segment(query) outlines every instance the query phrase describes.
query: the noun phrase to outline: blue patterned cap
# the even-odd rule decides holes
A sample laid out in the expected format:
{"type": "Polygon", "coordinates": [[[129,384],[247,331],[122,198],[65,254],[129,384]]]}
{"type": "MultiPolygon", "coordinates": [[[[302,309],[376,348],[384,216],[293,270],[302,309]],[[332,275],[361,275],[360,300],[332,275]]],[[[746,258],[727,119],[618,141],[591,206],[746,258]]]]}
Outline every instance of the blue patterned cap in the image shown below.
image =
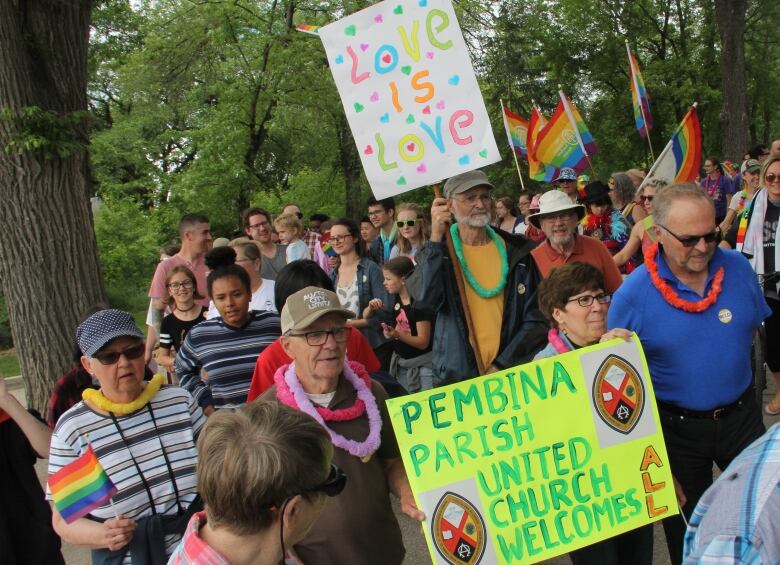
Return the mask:
{"type": "Polygon", "coordinates": [[[559,175],[555,178],[553,182],[558,182],[562,180],[565,181],[577,181],[577,176],[575,170],[571,168],[565,167],[560,169],[559,175]]]}
{"type": "Polygon", "coordinates": [[[115,309],[107,309],[96,312],[79,325],[76,332],[76,339],[83,354],[90,358],[110,341],[118,337],[129,336],[143,339],[144,336],[139,329],[130,313],[115,309]]]}

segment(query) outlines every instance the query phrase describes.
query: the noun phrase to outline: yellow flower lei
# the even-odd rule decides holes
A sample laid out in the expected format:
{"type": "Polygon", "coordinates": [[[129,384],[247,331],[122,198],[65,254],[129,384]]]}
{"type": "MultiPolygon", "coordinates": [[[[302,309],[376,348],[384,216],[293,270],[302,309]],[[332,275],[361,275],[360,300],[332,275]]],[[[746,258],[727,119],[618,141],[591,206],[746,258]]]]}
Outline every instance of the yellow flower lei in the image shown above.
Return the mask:
{"type": "Polygon", "coordinates": [[[154,396],[159,390],[163,382],[163,376],[157,373],[148,383],[140,395],[133,401],[126,403],[118,403],[108,400],[99,390],[91,389],[85,389],[82,393],[82,398],[88,401],[99,409],[119,415],[126,415],[134,412],[144,407],[154,396]]]}

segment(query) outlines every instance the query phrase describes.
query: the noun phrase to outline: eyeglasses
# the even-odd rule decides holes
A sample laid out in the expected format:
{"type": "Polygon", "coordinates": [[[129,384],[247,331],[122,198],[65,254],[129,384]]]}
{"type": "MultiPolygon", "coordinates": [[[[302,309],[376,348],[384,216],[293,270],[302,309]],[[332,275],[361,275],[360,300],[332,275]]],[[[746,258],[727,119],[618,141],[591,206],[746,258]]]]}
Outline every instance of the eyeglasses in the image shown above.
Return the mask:
{"type": "Polygon", "coordinates": [[[385,213],[385,211],[383,210],[375,210],[373,211],[369,211],[368,214],[369,217],[375,216],[379,216],[385,213]]]}
{"type": "Polygon", "coordinates": [[[665,230],[681,243],[682,247],[691,248],[698,244],[699,241],[703,239],[707,244],[720,241],[721,233],[720,228],[717,228],[712,232],[702,235],[689,236],[683,237],[679,236],[670,230],[665,226],[658,224],[657,225],[665,230]]]}
{"type": "Polygon", "coordinates": [[[577,302],[579,306],[584,307],[589,307],[593,304],[594,300],[601,304],[607,304],[611,302],[612,295],[604,293],[601,293],[596,295],[587,295],[574,298],[567,300],[567,304],[571,302],[577,302]]]}
{"type": "Polygon", "coordinates": [[[575,183],[577,182],[576,179],[559,179],[557,182],[558,184],[575,183]]]}
{"type": "Polygon", "coordinates": [[[236,263],[242,262],[246,262],[248,261],[250,262],[256,260],[246,257],[238,259],[235,260],[236,263]]]}
{"type": "Polygon", "coordinates": [[[487,203],[493,200],[489,192],[483,193],[474,193],[467,196],[458,195],[454,198],[459,202],[469,204],[467,205],[474,206],[478,200],[483,203],[487,203]]]}
{"type": "Polygon", "coordinates": [[[266,221],[254,224],[247,225],[249,229],[258,229],[265,226],[269,226],[271,224],[267,221],[266,221]]]}
{"type": "Polygon", "coordinates": [[[642,202],[649,201],[647,202],[652,202],[655,196],[653,195],[642,195],[641,194],[640,199],[642,202]]]}
{"type": "Polygon", "coordinates": [[[92,357],[97,360],[103,365],[112,365],[118,362],[121,355],[123,355],[128,359],[136,359],[144,355],[145,351],[145,344],[142,342],[118,352],[95,353],[92,357]]]}
{"type": "Polygon", "coordinates": [[[341,243],[347,239],[345,238],[353,237],[352,234],[346,234],[344,235],[338,235],[332,236],[330,237],[330,241],[337,243],[341,243]]]}
{"type": "Polygon", "coordinates": [[[767,173],[765,176],[765,181],[768,183],[773,183],[777,181],[780,181],[780,174],[771,173],[767,173]]]}
{"type": "Polygon", "coordinates": [[[396,222],[396,224],[398,228],[402,228],[407,226],[410,227],[414,227],[417,221],[418,220],[412,220],[400,221],[400,220],[396,222]]]}
{"type": "Polygon", "coordinates": [[[324,494],[329,497],[334,497],[341,493],[345,486],[347,479],[347,477],[343,470],[336,465],[331,463],[329,475],[326,478],[321,484],[306,490],[303,492],[319,492],[324,494]]]}
{"type": "Polygon", "coordinates": [[[351,333],[351,326],[338,327],[331,330],[327,330],[308,332],[296,334],[288,334],[289,337],[304,337],[308,345],[313,346],[321,346],[325,344],[329,335],[332,335],[337,343],[343,343],[347,341],[351,333]]]}
{"type": "Polygon", "coordinates": [[[192,281],[187,280],[180,283],[178,282],[169,283],[168,286],[171,289],[175,291],[179,290],[180,288],[187,289],[192,289],[194,285],[192,281]]]}
{"type": "Polygon", "coordinates": [[[541,215],[539,218],[540,221],[569,220],[576,217],[576,213],[570,210],[565,211],[557,212],[541,215]]]}

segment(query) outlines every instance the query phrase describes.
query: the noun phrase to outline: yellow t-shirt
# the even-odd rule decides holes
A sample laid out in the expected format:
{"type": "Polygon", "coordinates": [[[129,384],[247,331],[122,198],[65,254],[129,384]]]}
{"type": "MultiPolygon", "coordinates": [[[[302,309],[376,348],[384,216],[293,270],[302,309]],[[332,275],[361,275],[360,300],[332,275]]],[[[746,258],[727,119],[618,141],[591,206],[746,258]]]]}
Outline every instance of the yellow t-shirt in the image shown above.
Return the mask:
{"type": "MultiPolygon", "coordinates": [[[[491,298],[483,298],[475,292],[464,275],[464,282],[466,298],[471,314],[476,339],[479,344],[483,366],[487,369],[492,363],[498,354],[504,305],[504,295],[503,291],[491,298]]],[[[491,289],[497,286],[500,280],[501,270],[500,254],[495,243],[491,240],[488,244],[477,246],[462,245],[464,259],[477,282],[485,289],[491,289]]],[[[504,241],[500,241],[500,245],[504,245],[504,241]]]]}

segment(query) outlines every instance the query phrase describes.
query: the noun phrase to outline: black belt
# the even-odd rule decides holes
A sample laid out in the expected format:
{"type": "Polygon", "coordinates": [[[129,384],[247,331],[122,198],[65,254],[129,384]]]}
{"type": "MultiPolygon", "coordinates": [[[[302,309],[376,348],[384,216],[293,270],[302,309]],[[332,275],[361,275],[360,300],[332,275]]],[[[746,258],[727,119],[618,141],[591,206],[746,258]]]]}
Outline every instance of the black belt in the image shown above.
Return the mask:
{"type": "Polygon", "coordinates": [[[754,392],[752,387],[749,387],[734,403],[712,409],[702,411],[683,408],[657,399],[657,405],[660,410],[679,416],[700,419],[720,420],[728,416],[734,410],[741,406],[754,392]]]}

